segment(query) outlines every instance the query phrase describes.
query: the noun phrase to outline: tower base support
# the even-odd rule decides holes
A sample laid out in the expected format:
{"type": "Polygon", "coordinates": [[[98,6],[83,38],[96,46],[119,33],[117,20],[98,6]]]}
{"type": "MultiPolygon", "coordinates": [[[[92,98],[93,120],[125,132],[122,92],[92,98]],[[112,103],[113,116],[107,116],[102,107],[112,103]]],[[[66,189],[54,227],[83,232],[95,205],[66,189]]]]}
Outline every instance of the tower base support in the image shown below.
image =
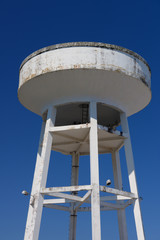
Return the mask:
{"type": "Polygon", "coordinates": [[[145,240],[140,207],[134,164],[132,149],[127,119],[125,113],[120,113],[122,132],[120,132],[97,124],[97,103],[93,100],[90,104],[89,109],[90,122],[85,124],[80,124],[65,126],[55,126],[56,108],[52,106],[48,109],[47,118],[42,124],[42,128],[38,152],[32,189],[29,208],[24,240],[38,240],[42,211],[43,207],[46,207],[60,210],[68,212],[70,215],[69,240],[76,240],[76,234],[77,216],[78,212],[91,211],[92,240],[101,240],[101,228],[100,211],[117,210],[118,218],[120,240],[127,240],[128,238],[125,211],[128,206],[132,204],[136,226],[137,236],[138,240],[145,240]],[[72,163],[71,186],[53,187],[47,188],[46,185],[49,163],[51,150],[56,150],[64,147],[64,153],[68,154],[66,146],[71,146],[72,144],[77,147],[70,153],[72,156],[72,163]],[[99,185],[99,161],[98,157],[99,151],[102,153],[111,153],[114,177],[114,188],[99,185]],[[80,154],[86,154],[88,150],[90,154],[90,185],[78,185],[79,165],[79,158],[80,154]],[[121,168],[120,163],[119,150],[124,144],[130,188],[130,192],[123,191],[121,168]],[[60,142],[53,140],[54,135],[63,138],[64,141],[60,142]],[[101,192],[105,192],[111,195],[101,196],[101,192]],[[79,196],[79,191],[83,191],[84,195],[79,196]],[[83,133],[80,138],[77,137],[79,133],[83,133]],[[50,196],[50,199],[45,199],[45,196],[50,196]]]}

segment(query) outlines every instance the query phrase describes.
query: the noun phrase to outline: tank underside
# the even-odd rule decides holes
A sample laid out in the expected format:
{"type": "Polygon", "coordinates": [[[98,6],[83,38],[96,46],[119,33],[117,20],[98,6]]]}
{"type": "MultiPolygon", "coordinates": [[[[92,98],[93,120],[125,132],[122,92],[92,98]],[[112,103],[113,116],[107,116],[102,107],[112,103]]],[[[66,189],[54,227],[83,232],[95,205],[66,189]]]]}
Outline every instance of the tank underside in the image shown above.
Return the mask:
{"type": "Polygon", "coordinates": [[[71,103],[77,103],[77,104],[89,102],[93,100],[105,104],[118,111],[124,111],[129,116],[141,110],[149,103],[151,98],[150,81],[150,70],[148,64],[137,54],[123,48],[117,46],[104,44],[103,46],[95,43],[81,44],[71,43],[65,46],[60,44],[55,47],[49,47],[36,52],[26,59],[21,66],[20,71],[20,79],[18,93],[19,100],[25,107],[37,114],[42,115],[50,105],[58,106],[71,103]]]}

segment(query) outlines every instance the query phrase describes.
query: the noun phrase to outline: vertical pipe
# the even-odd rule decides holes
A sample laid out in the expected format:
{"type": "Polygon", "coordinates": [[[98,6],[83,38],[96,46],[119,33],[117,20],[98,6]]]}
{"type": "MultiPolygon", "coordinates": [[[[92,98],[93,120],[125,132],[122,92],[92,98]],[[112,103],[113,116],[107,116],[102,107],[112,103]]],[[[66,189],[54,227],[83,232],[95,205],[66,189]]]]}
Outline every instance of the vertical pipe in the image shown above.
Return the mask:
{"type": "MultiPolygon", "coordinates": [[[[122,190],[123,186],[122,185],[122,181],[121,168],[120,164],[119,151],[113,151],[112,154],[112,162],[113,168],[114,180],[114,184],[116,189],[122,190]]],[[[127,230],[126,220],[125,209],[119,209],[121,210],[117,210],[118,218],[119,232],[120,240],[126,240],[128,239],[127,230]]],[[[118,194],[117,197],[118,199],[118,194]]]]}
{"type": "MultiPolygon", "coordinates": [[[[79,153],[74,152],[72,155],[72,167],[71,182],[71,186],[77,186],[78,184],[79,168],[79,153]]],[[[69,236],[69,240],[76,240],[76,231],[77,215],[77,211],[75,211],[73,210],[74,206],[74,203],[71,203],[71,210],[70,219],[69,236]]],[[[76,191],[75,193],[74,191],[73,194],[77,195],[76,191]]]]}
{"type": "MultiPolygon", "coordinates": [[[[124,141],[125,152],[127,165],[128,170],[129,180],[131,192],[137,194],[138,197],[138,191],[136,177],[134,163],[133,154],[132,149],[130,136],[128,124],[127,118],[125,113],[121,113],[120,117],[121,119],[121,123],[122,131],[128,134],[128,137],[124,141]]],[[[140,203],[139,198],[137,198],[134,203],[133,208],[135,221],[137,234],[138,240],[145,240],[142,218],[141,214],[140,203]]]]}
{"type": "Polygon", "coordinates": [[[26,226],[24,240],[38,240],[42,212],[43,206],[43,197],[40,193],[40,191],[41,187],[45,187],[47,178],[49,164],[51,148],[52,144],[52,136],[49,131],[49,128],[54,125],[55,121],[56,111],[52,106],[48,109],[47,119],[45,125],[43,121],[40,140],[35,169],[33,182],[30,201],[26,226]]]}
{"type": "Polygon", "coordinates": [[[101,232],[100,213],[100,203],[99,184],[99,171],[98,152],[98,141],[97,130],[98,132],[97,125],[97,103],[95,102],[90,102],[90,121],[91,125],[90,132],[90,167],[91,183],[92,187],[91,202],[91,207],[92,227],[92,240],[101,240],[101,232]]]}

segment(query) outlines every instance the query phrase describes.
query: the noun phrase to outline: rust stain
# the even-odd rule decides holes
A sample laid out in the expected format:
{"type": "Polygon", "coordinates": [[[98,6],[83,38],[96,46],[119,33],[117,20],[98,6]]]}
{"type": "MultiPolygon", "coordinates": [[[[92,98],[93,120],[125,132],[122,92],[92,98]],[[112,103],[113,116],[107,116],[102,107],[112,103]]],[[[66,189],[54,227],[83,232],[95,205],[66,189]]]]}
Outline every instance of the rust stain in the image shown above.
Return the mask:
{"type": "Polygon", "coordinates": [[[51,71],[49,70],[51,69],[47,68],[43,70],[42,69],[42,73],[45,73],[51,71]]]}
{"type": "Polygon", "coordinates": [[[77,64],[73,65],[73,67],[74,69],[81,68],[81,65],[80,64],[77,64]]]}
{"type": "Polygon", "coordinates": [[[134,71],[136,74],[136,65],[137,61],[135,57],[134,59],[134,71]]]}
{"type": "Polygon", "coordinates": [[[59,65],[57,68],[57,70],[61,70],[65,69],[63,65],[59,65]]]}
{"type": "MultiPolygon", "coordinates": [[[[113,50],[112,52],[113,56],[115,51],[119,51],[130,55],[143,62],[148,68],[150,72],[151,72],[150,68],[148,64],[141,56],[134,52],[125,48],[115,45],[107,44],[103,43],[91,42],[72,42],[68,43],[58,44],[43,48],[33,53],[26,58],[22,63],[20,67],[20,71],[21,69],[25,63],[34,57],[43,53],[46,52],[53,50],[64,48],[73,47],[91,47],[102,48],[113,50]]],[[[96,49],[95,50],[96,52],[96,49]]]]}
{"type": "Polygon", "coordinates": [[[149,84],[147,83],[145,77],[143,76],[141,76],[140,79],[146,86],[150,88],[149,84]]]}
{"type": "Polygon", "coordinates": [[[102,190],[101,188],[101,191],[106,192],[105,189],[104,185],[102,190]]]}
{"type": "Polygon", "coordinates": [[[120,69],[116,69],[115,72],[122,73],[122,70],[120,69]]]}
{"type": "Polygon", "coordinates": [[[26,78],[23,80],[23,84],[24,83],[38,75],[35,74],[32,74],[30,75],[26,78]]]}
{"type": "MultiPolygon", "coordinates": [[[[134,67],[133,72],[127,72],[126,69],[124,69],[120,67],[117,68],[117,67],[118,66],[110,64],[106,69],[106,65],[102,63],[102,64],[96,66],[95,68],[93,64],[85,64],[83,67],[83,64],[77,64],[73,65],[70,69],[74,69],[89,68],[102,69],[108,71],[112,71],[114,72],[127,74],[135,78],[137,78],[143,82],[146,86],[150,88],[150,86],[148,82],[147,84],[146,77],[142,75],[142,73],[136,65],[136,58],[134,58],[134,67]]],[[[22,85],[31,79],[42,74],[43,74],[54,71],[55,70],[53,70],[49,68],[46,68],[42,70],[41,73],[36,73],[30,74],[26,77],[23,76],[23,74],[22,74],[22,78],[20,86],[22,85]]],[[[57,66],[56,70],[65,70],[67,69],[66,66],[60,65],[58,66],[57,66]]]]}

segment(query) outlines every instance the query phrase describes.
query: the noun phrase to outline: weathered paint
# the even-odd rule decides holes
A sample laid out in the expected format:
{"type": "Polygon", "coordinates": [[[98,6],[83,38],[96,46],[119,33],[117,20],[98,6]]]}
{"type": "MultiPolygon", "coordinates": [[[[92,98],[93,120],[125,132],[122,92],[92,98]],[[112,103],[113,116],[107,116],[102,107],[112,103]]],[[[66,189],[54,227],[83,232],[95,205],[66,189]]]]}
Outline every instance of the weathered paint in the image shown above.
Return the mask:
{"type": "MultiPolygon", "coordinates": [[[[41,131],[45,139],[40,142],[31,196],[25,235],[25,240],[37,240],[39,232],[43,206],[53,208],[70,212],[72,214],[81,211],[92,211],[92,240],[101,240],[100,210],[118,210],[120,234],[120,239],[127,239],[127,235],[126,224],[124,224],[125,216],[123,209],[133,203],[135,220],[138,240],[145,239],[140,208],[133,158],[128,125],[126,115],[131,115],[145,107],[149,102],[151,97],[150,84],[150,79],[151,75],[149,66],[143,58],[129,50],[117,46],[97,43],[68,43],[70,44],[55,45],[38,51],[29,56],[22,64],[20,70],[20,78],[18,94],[20,102],[26,107],[32,111],[41,115],[49,108],[45,130],[41,131]],[[49,188],[45,188],[50,155],[52,146],[54,147],[52,132],[55,134],[63,130],[68,131],[81,131],[88,130],[82,140],[77,140],[79,145],[76,149],[76,153],[83,149],[82,142],[87,142],[90,147],[90,157],[91,185],[63,187],[49,188]],[[98,139],[97,130],[116,135],[118,131],[110,131],[110,128],[99,126],[97,124],[97,102],[108,104],[119,110],[121,121],[122,131],[125,132],[117,135],[115,141],[119,138],[122,142],[116,146],[110,146],[107,151],[113,154],[119,150],[124,143],[131,192],[122,191],[122,182],[118,157],[114,156],[113,164],[116,189],[99,185],[98,147],[106,152],[106,146],[100,144],[106,139],[98,139]],[[60,127],[53,127],[55,123],[55,114],[50,110],[56,105],[75,101],[82,102],[86,102],[90,104],[90,123],[81,125],[60,127]],[[71,195],[64,193],[70,191],[75,192],[84,190],[89,191],[82,197],[71,195]],[[100,191],[110,193],[116,195],[114,199],[108,196],[100,199],[100,191]],[[44,195],[58,197],[61,199],[46,200],[42,201],[44,195]],[[53,204],[53,203],[71,203],[70,207],[53,204]],[[91,203],[91,207],[80,207],[84,202],[91,203]],[[116,204],[105,202],[108,198],[108,201],[115,200],[116,204]],[[122,199],[129,200],[125,202],[120,202],[122,199]],[[91,201],[88,199],[91,194],[91,201]]],[[[75,218],[71,216],[71,228],[74,232],[70,234],[70,239],[75,239],[75,218]]],[[[73,172],[74,185],[78,184],[77,179],[78,174],[73,172]]],[[[108,143],[114,139],[107,138],[108,143]]],[[[66,141],[60,143],[66,146],[66,141]]],[[[77,141],[75,138],[71,140],[77,141]]]]}
{"type": "MultiPolygon", "coordinates": [[[[72,167],[71,182],[71,186],[75,186],[78,185],[79,169],[79,153],[73,152],[72,157],[72,167]]],[[[75,205],[74,201],[72,204],[71,202],[71,208],[70,219],[69,236],[69,240],[76,240],[76,232],[77,216],[77,209],[76,211],[74,207],[75,205]]],[[[77,192],[72,192],[73,195],[74,193],[74,197],[79,193],[77,192]]]]}
{"type": "Polygon", "coordinates": [[[50,72],[54,71],[72,69],[95,69],[116,71],[121,72],[127,75],[135,77],[140,79],[141,77],[144,81],[150,88],[150,80],[148,74],[145,75],[145,71],[147,74],[149,70],[148,66],[142,61],[128,54],[114,50],[108,49],[104,49],[92,47],[87,48],[85,47],[73,47],[71,48],[67,48],[48,51],[35,56],[25,63],[21,69],[20,74],[20,83],[19,87],[25,82],[39,75],[50,72]]]}
{"type": "Polygon", "coordinates": [[[91,202],[91,208],[92,228],[92,240],[101,240],[101,230],[100,211],[100,198],[99,179],[99,165],[98,148],[98,144],[97,125],[97,106],[96,102],[91,102],[90,105],[90,121],[91,125],[90,134],[90,175],[92,187],[91,202]]]}
{"type": "Polygon", "coordinates": [[[20,67],[20,70],[26,62],[35,56],[48,51],[62,48],[75,47],[94,47],[104,48],[114,50],[120,51],[126,53],[127,53],[132,56],[137,58],[144,62],[148,66],[149,70],[150,68],[147,62],[141,56],[134,52],[130,50],[123,47],[118,46],[116,45],[103,43],[97,42],[71,42],[67,43],[59,44],[49,46],[36,51],[28,56],[22,63],[20,67]]]}
{"type": "Polygon", "coordinates": [[[145,60],[135,53],[131,51],[114,45],[110,45],[91,43],[77,43],[73,44],[69,44],[61,45],[45,48],[32,54],[23,63],[20,69],[20,77],[18,95],[20,102],[26,107],[32,111],[40,115],[45,111],[50,104],[56,105],[69,102],[84,101],[90,101],[93,99],[113,106],[127,113],[127,115],[131,115],[145,107],[149,102],[151,98],[150,83],[151,73],[148,65],[145,60]]]}
{"type": "MultiPolygon", "coordinates": [[[[130,188],[131,192],[135,193],[138,197],[138,190],[136,178],[133,155],[131,142],[130,138],[130,134],[129,130],[128,121],[125,113],[121,113],[121,123],[122,131],[126,132],[128,135],[128,139],[127,137],[124,141],[124,145],[127,165],[128,173],[130,188]]],[[[133,208],[134,216],[135,220],[137,235],[137,239],[140,240],[145,240],[145,236],[144,231],[142,218],[141,213],[140,205],[140,201],[139,197],[134,201],[133,208]]]]}
{"type": "Polygon", "coordinates": [[[49,127],[53,126],[55,121],[56,110],[51,106],[49,110],[48,111],[46,123],[43,122],[38,152],[37,154],[37,158],[34,176],[31,195],[26,226],[24,240],[38,240],[39,232],[40,228],[41,218],[43,206],[43,197],[40,192],[41,188],[46,186],[47,177],[50,158],[51,147],[52,143],[52,136],[49,132],[49,127]],[[41,146],[42,138],[43,139],[43,143],[41,146]]]}
{"type": "MultiPolygon", "coordinates": [[[[50,208],[66,211],[71,214],[70,221],[70,234],[69,239],[76,239],[76,218],[77,212],[88,211],[92,211],[92,240],[101,240],[101,234],[100,211],[103,210],[117,210],[118,212],[120,235],[120,239],[127,240],[127,233],[125,221],[125,214],[124,209],[133,203],[138,240],[145,239],[144,234],[140,209],[138,193],[136,182],[133,159],[130,140],[129,131],[127,123],[126,114],[121,112],[121,119],[122,129],[126,134],[117,131],[113,131],[119,137],[124,139],[126,156],[131,192],[122,191],[122,182],[119,159],[117,155],[117,150],[113,150],[113,147],[110,151],[113,155],[113,164],[115,183],[115,188],[117,189],[99,185],[98,139],[97,130],[98,130],[97,119],[97,103],[93,101],[90,104],[90,122],[88,125],[84,124],[82,126],[78,125],[72,130],[72,126],[54,127],[55,117],[55,107],[54,109],[54,113],[51,111],[53,107],[51,105],[47,120],[45,130],[42,131],[42,139],[44,135],[45,141],[40,140],[39,152],[38,153],[32,190],[28,215],[24,240],[38,240],[42,210],[43,206],[50,208]],[[82,131],[86,128],[90,128],[89,135],[90,139],[89,143],[90,147],[90,157],[91,185],[78,186],[78,172],[74,166],[78,166],[78,158],[77,159],[76,163],[74,158],[72,165],[73,169],[72,174],[72,179],[71,186],[45,188],[46,183],[49,160],[51,150],[52,138],[51,132],[55,133],[62,130],[69,131],[82,131]],[[64,192],[72,192],[85,191],[85,190],[89,191],[82,197],[66,193],[64,192]],[[114,196],[106,196],[100,197],[100,191],[116,195],[114,196]],[[60,199],[51,199],[43,200],[44,195],[55,197],[60,199]],[[85,202],[91,204],[91,207],[80,207],[85,202]],[[62,203],[71,203],[71,206],[56,205],[62,203]],[[116,201],[116,203],[105,202],[107,201],[116,201]],[[122,200],[127,200],[126,202],[122,202],[122,200]],[[91,201],[89,198],[91,194],[91,201]]],[[[108,128],[101,126],[101,130],[108,132],[108,128]]],[[[79,152],[72,153],[73,157],[78,156],[79,152]]],[[[109,141],[114,139],[112,137],[109,141]]],[[[86,141],[85,137],[83,141],[86,141]]]]}
{"type": "MultiPolygon", "coordinates": [[[[119,151],[113,151],[112,154],[112,162],[113,170],[114,180],[114,184],[115,188],[121,190],[123,189],[122,180],[121,169],[120,162],[119,151]]],[[[120,208],[117,212],[118,216],[119,234],[120,240],[128,240],[127,228],[126,221],[125,208],[121,209],[120,208]]],[[[120,196],[117,196],[117,200],[118,198],[120,196]]],[[[120,203],[123,204],[123,201],[120,203]]]]}

